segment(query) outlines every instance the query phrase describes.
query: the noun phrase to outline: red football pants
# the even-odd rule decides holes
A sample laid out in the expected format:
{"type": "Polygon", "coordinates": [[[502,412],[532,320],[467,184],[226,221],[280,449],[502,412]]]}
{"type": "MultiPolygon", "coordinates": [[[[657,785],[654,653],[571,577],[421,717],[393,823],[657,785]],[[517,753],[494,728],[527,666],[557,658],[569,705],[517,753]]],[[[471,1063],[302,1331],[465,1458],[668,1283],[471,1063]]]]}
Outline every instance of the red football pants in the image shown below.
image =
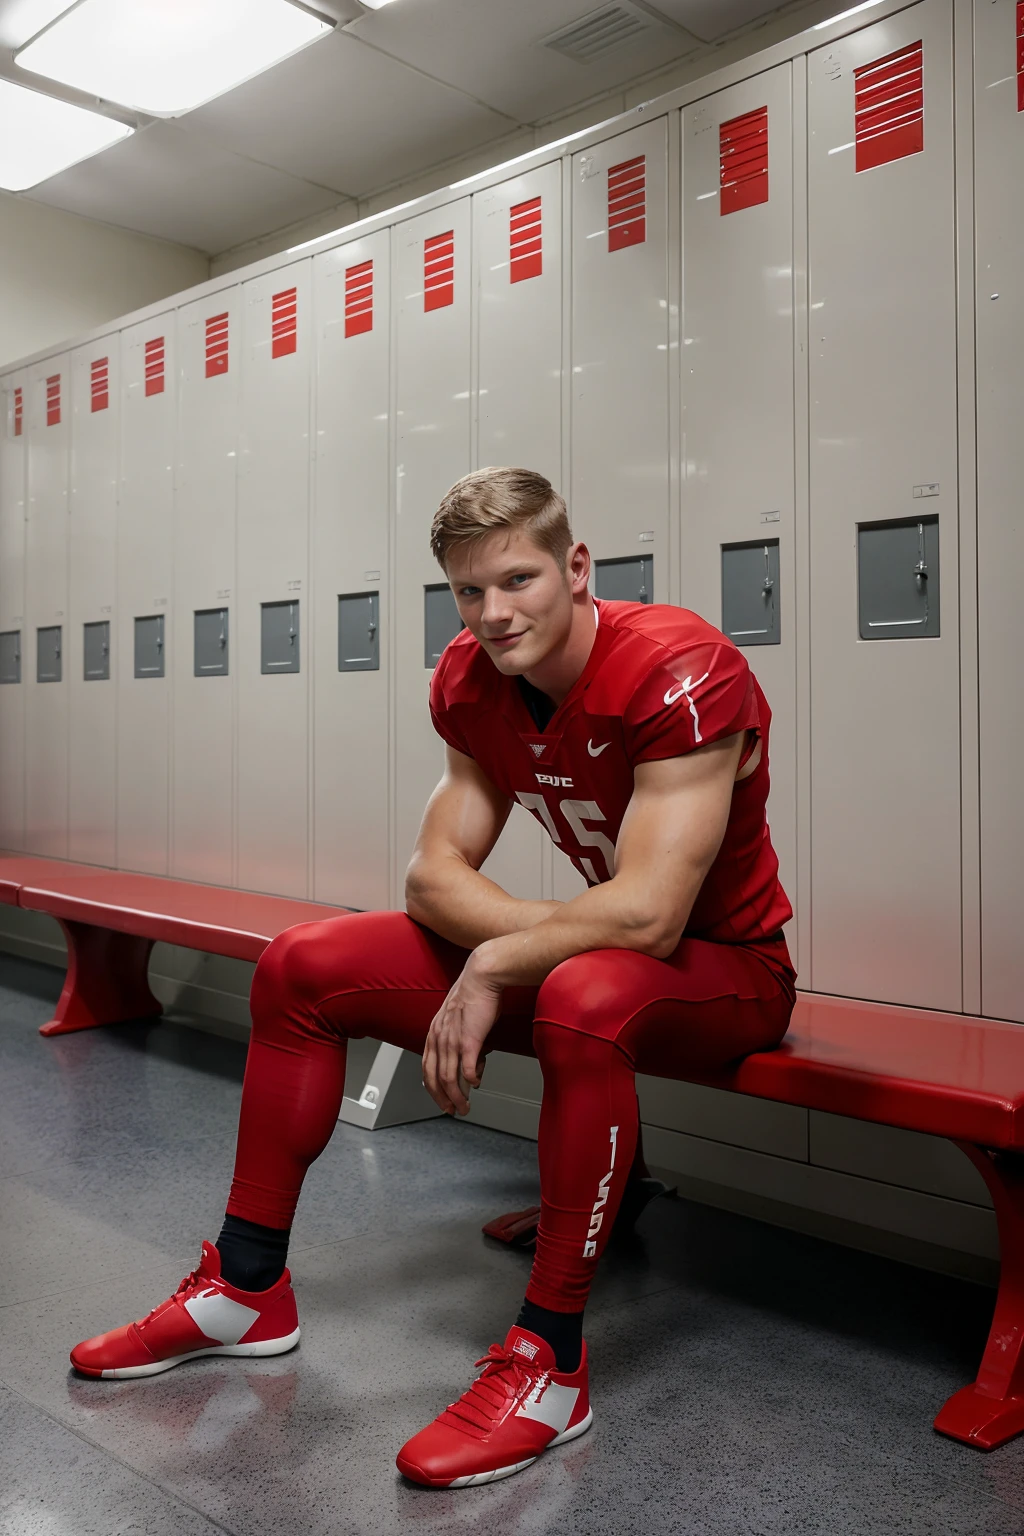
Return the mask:
{"type": "MultiPolygon", "coordinates": [[[[739,947],[686,938],[668,961],[617,948],[590,952],[561,963],[539,988],[510,988],[487,1047],[539,1057],[545,1082],[538,1140],[542,1203],[536,1254],[527,1294],[533,1302],[560,1312],[584,1307],[595,1267],[615,1217],[638,1142],[635,1072],[684,1078],[696,1067],[711,1068],[777,1044],[787,1029],[795,995],[786,941],[739,947]]],[[[347,1038],[367,1036],[421,1053],[432,1020],[465,963],[468,953],[397,912],[351,914],[293,927],[271,942],[257,966],[251,993],[252,1033],[245,1074],[230,1214],[277,1229],[290,1227],[306,1170],[327,1145],[337,1121],[344,1089],[347,1038]]]]}

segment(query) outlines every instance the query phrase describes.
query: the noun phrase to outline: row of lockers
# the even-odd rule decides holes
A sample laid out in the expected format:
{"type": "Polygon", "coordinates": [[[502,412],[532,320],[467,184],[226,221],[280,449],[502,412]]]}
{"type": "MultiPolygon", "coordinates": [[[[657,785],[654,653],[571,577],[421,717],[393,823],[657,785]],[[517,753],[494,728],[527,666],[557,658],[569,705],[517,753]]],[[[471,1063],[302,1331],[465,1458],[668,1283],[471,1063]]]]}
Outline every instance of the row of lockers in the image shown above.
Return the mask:
{"type": "MultiPolygon", "coordinates": [[[[818,990],[956,1010],[964,1006],[963,930],[981,906],[983,1006],[1020,1018],[1023,974],[1010,914],[1022,886],[1009,832],[1021,819],[1001,761],[1013,722],[1011,665],[992,643],[1013,599],[1004,574],[1015,534],[1005,489],[1016,438],[1008,422],[979,445],[979,579],[990,597],[976,634],[961,592],[974,552],[960,372],[951,0],[925,0],[823,47],[676,109],[652,107],[601,139],[310,253],[299,252],[4,377],[7,427],[0,442],[0,629],[19,650],[21,685],[0,687],[0,839],[9,846],[365,907],[400,902],[403,869],[442,756],[425,711],[429,669],[452,622],[452,602],[428,553],[428,525],[442,493],[476,463],[528,463],[559,484],[612,592],[686,604],[744,644],[773,708],[771,830],[801,922],[792,935],[803,983],[818,990]],[[982,765],[980,898],[968,834],[971,753],[982,765]],[[39,632],[59,629],[70,656],[59,682],[39,680],[39,632]],[[108,645],[109,688],[86,678],[85,630],[108,645]],[[976,646],[990,667],[979,696],[970,679],[976,646]],[[138,645],[160,660],[166,675],[137,672],[138,645]],[[364,630],[344,640],[347,603],[364,630]]],[[[998,80],[1013,6],[1001,0],[977,11],[978,250],[992,268],[1018,215],[992,194],[1022,172],[1016,97],[998,80]]],[[[571,894],[577,877],[516,811],[487,868],[519,894],[571,894]]],[[[1020,362],[997,347],[993,306],[978,308],[978,390],[999,394],[1020,362]]],[[[1016,271],[1005,269],[1003,314],[1018,302],[1016,271]]]]}

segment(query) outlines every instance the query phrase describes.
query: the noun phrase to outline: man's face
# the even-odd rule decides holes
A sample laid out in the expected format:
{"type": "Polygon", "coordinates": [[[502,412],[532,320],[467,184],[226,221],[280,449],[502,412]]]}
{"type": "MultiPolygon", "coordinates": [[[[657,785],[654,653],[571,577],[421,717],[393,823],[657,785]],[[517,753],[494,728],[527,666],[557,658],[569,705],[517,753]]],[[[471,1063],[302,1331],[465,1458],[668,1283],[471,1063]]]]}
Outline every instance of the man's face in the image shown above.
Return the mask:
{"type": "MultiPolygon", "coordinates": [[[[521,675],[531,670],[567,639],[572,625],[575,573],[556,562],[552,555],[537,546],[525,533],[497,531],[476,543],[453,548],[447,560],[447,573],[462,619],[501,672],[508,676],[521,675]]],[[[571,563],[578,545],[568,552],[571,563]]]]}

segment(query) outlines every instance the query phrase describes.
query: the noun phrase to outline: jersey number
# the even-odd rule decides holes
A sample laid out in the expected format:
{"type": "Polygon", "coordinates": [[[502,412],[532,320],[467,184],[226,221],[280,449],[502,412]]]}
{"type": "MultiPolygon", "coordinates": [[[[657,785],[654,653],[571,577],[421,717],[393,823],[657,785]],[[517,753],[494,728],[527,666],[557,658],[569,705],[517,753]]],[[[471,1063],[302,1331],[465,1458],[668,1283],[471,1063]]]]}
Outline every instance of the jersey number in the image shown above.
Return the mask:
{"type": "MultiPolygon", "coordinates": [[[[605,833],[585,826],[585,820],[602,822],[607,819],[595,801],[565,799],[559,802],[559,810],[564,817],[579,847],[592,847],[601,851],[607,871],[607,879],[613,878],[615,873],[615,845],[605,833]]],[[[516,792],[518,801],[527,809],[540,817],[554,843],[561,845],[562,840],[551,811],[543,795],[532,792],[516,792]]],[[[580,862],[592,884],[601,884],[602,877],[598,875],[590,858],[581,858],[580,862]]]]}

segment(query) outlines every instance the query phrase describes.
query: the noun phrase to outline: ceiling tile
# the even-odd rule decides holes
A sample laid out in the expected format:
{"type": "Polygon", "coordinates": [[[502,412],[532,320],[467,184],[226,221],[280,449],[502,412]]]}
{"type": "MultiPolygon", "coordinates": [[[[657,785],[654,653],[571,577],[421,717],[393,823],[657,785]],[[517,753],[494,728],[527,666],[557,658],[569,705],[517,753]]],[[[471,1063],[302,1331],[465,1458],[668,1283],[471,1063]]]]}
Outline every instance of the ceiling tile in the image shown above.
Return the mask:
{"type": "Polygon", "coordinates": [[[347,28],[346,32],[524,122],[543,121],[637,75],[669,63],[698,47],[697,39],[672,24],[588,64],[579,63],[541,45],[541,40],[599,8],[601,0],[430,0],[405,0],[368,14],[347,28]]]}
{"type": "Polygon", "coordinates": [[[225,148],[350,196],[363,195],[505,135],[515,128],[516,122],[340,32],[190,114],[184,121],[190,132],[201,133],[225,148]]]}
{"type": "Polygon", "coordinates": [[[780,0],[651,0],[657,9],[704,41],[712,41],[781,9],[780,0]]]}
{"type": "Polygon", "coordinates": [[[219,149],[173,122],[155,123],[115,147],[56,176],[28,194],[34,200],[117,225],[215,253],[322,210],[337,202],[336,194],[219,149]]]}

